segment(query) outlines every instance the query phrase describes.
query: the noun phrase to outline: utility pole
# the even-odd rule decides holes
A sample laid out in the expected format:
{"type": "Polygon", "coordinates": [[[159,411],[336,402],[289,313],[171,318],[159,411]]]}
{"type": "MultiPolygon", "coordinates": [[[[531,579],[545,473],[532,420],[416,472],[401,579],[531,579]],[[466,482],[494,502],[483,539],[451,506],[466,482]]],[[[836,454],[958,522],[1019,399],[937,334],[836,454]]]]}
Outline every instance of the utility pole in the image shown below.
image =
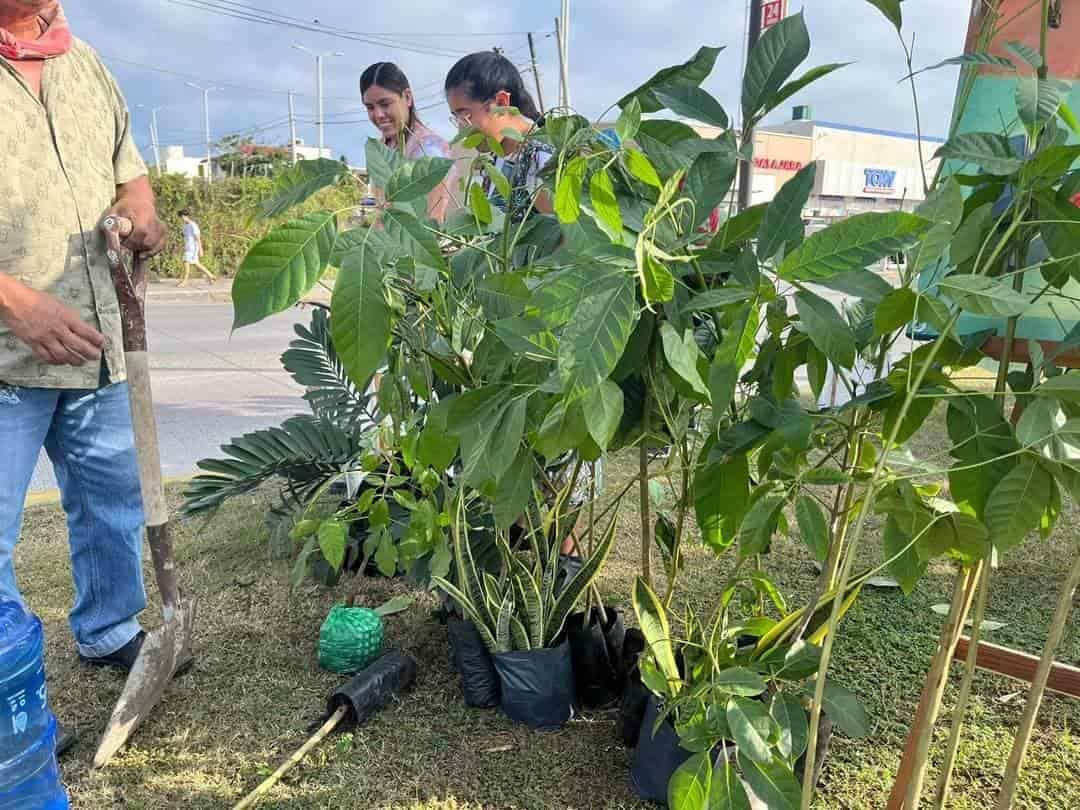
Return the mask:
{"type": "Polygon", "coordinates": [[[567,57],[565,49],[565,41],[563,36],[561,19],[557,17],[555,20],[555,30],[558,49],[560,72],[560,81],[559,106],[563,108],[569,108],[568,74],[567,57]]]}
{"type": "Polygon", "coordinates": [[[164,107],[160,107],[162,106],[150,108],[142,104],[137,104],[136,109],[150,109],[151,121],[149,129],[153,154],[158,176],[162,176],[163,172],[161,160],[160,145],[158,134],[157,112],[164,107]]]}
{"type": "MultiPolygon", "coordinates": [[[[739,162],[739,181],[738,210],[742,211],[749,207],[752,199],[752,170],[753,166],[751,158],[739,162]]],[[[762,0],[750,0],[750,17],[748,29],[747,64],[749,63],[751,53],[761,35],[762,13],[762,0]]],[[[741,150],[748,142],[752,153],[754,134],[753,129],[744,126],[744,141],[740,146],[741,150]]]]}
{"type": "Polygon", "coordinates": [[[295,116],[294,95],[291,89],[288,93],[289,121],[291,158],[292,165],[296,165],[298,161],[297,148],[296,120],[295,116]]]}
{"type": "Polygon", "coordinates": [[[541,114],[545,114],[541,77],[538,70],[535,46],[534,43],[533,32],[528,32],[528,41],[531,59],[531,66],[535,81],[537,93],[537,100],[541,114]]]}
{"type": "Polygon", "coordinates": [[[186,82],[186,85],[203,93],[204,120],[207,166],[206,179],[208,186],[212,185],[213,175],[212,150],[209,116],[209,93],[220,88],[210,86],[205,88],[192,82],[186,82]]]}
{"type": "Polygon", "coordinates": [[[317,129],[317,136],[319,155],[321,159],[325,143],[324,98],[324,79],[323,64],[324,58],[332,56],[341,57],[346,55],[340,51],[318,53],[299,43],[295,43],[292,48],[314,55],[316,63],[317,129]]]}
{"type": "Polygon", "coordinates": [[[571,98],[569,82],[569,42],[570,20],[570,0],[562,0],[560,20],[560,32],[562,56],[561,62],[563,90],[563,106],[569,108],[571,104],[571,98]]]}

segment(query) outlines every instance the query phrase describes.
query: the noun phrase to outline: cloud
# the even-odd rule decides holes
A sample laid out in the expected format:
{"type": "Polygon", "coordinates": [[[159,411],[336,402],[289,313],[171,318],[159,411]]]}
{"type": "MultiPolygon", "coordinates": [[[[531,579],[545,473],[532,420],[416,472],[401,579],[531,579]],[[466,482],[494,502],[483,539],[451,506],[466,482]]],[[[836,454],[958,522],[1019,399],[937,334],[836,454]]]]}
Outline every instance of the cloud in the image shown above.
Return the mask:
{"type": "MultiPolygon", "coordinates": [[[[357,83],[364,66],[379,60],[397,61],[409,74],[429,124],[448,134],[450,127],[441,90],[442,78],[458,55],[499,45],[516,63],[527,64],[528,53],[525,35],[511,32],[535,31],[547,103],[556,100],[558,67],[552,23],[560,5],[554,0],[464,4],[447,0],[399,0],[393,3],[357,3],[353,0],[323,0],[317,5],[320,22],[344,29],[394,35],[393,42],[410,50],[232,19],[164,0],[65,0],[74,31],[102,52],[132,105],[166,106],[158,115],[162,143],[182,143],[195,153],[203,139],[202,96],[181,77],[129,64],[136,63],[225,85],[210,97],[212,137],[248,130],[269,144],[288,141],[286,89],[296,90],[300,137],[315,142],[314,65],[310,56],[290,48],[297,41],[319,50],[342,50],[346,56],[326,60],[327,140],[336,153],[360,160],[365,139],[374,133],[362,108],[357,83]],[[418,35],[440,31],[478,34],[471,37],[418,35]]],[[[705,86],[732,112],[737,111],[743,49],[744,0],[655,0],[628,5],[624,0],[572,0],[570,67],[573,105],[586,115],[598,117],[621,95],[662,67],[686,60],[702,44],[727,46],[705,86]]],[[[884,17],[865,0],[818,0],[804,10],[813,44],[808,66],[828,62],[855,62],[790,101],[812,105],[818,119],[900,130],[914,130],[910,88],[897,80],[908,72],[896,34],[884,17]]],[[[968,0],[944,0],[935,4],[905,3],[905,33],[915,32],[915,65],[921,67],[962,52],[968,14],[968,0]]],[[[955,71],[940,71],[919,78],[924,131],[940,136],[947,128],[956,78],[955,71]]],[[[306,4],[278,0],[249,0],[248,4],[307,20],[306,4]]],[[[135,110],[137,141],[145,147],[149,142],[146,114],[135,110]]]]}

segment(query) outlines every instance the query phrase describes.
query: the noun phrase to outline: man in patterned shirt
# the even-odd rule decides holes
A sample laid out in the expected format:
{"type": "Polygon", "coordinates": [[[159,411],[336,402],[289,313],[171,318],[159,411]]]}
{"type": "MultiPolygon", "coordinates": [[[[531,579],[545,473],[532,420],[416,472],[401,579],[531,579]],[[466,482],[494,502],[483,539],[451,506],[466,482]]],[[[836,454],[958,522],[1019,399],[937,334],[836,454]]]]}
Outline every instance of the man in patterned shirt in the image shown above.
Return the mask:
{"type": "Polygon", "coordinates": [[[131,139],[128,112],[116,83],[90,47],[71,36],[57,0],[0,0],[0,147],[5,159],[0,177],[0,449],[0,598],[21,601],[12,564],[26,491],[43,446],[54,466],[68,520],[75,595],[69,619],[82,661],[129,670],[144,637],[136,617],[145,606],[141,561],[143,515],[127,389],[119,311],[98,223],[110,211],[131,220],[135,227],[125,246],[151,256],[162,248],[165,236],[143,163],[131,139]]]}

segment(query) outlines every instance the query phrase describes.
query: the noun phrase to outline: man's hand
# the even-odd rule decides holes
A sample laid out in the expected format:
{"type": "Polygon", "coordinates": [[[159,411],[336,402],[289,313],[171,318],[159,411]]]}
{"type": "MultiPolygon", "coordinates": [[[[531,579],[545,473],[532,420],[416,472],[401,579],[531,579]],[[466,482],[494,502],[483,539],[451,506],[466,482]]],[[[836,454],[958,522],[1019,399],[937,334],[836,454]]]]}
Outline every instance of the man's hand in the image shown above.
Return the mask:
{"type": "Polygon", "coordinates": [[[107,339],[97,330],[83,322],[76,311],[49,295],[24,285],[10,277],[0,276],[0,318],[16,338],[28,345],[39,360],[51,365],[63,365],[80,366],[99,357],[107,339]]]}
{"type": "Polygon", "coordinates": [[[166,228],[157,215],[154,196],[148,178],[144,176],[121,186],[117,186],[117,200],[108,213],[129,220],[133,225],[133,231],[122,240],[122,244],[134,253],[139,253],[149,258],[161,252],[165,245],[167,233],[166,228]]]}

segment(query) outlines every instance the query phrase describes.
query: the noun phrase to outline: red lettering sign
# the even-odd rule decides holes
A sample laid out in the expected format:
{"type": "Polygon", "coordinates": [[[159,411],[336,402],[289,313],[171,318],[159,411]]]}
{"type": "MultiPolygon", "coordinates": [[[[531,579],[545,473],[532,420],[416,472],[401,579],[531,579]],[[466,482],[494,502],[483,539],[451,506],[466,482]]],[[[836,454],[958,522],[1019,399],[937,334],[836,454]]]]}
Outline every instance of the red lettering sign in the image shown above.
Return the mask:
{"type": "Polygon", "coordinates": [[[772,159],[764,157],[754,158],[754,167],[761,169],[796,172],[802,169],[804,165],[801,161],[772,159]]]}
{"type": "Polygon", "coordinates": [[[766,0],[762,5],[762,21],[761,28],[762,32],[775,25],[781,21],[786,16],[785,0],[766,0]]]}

